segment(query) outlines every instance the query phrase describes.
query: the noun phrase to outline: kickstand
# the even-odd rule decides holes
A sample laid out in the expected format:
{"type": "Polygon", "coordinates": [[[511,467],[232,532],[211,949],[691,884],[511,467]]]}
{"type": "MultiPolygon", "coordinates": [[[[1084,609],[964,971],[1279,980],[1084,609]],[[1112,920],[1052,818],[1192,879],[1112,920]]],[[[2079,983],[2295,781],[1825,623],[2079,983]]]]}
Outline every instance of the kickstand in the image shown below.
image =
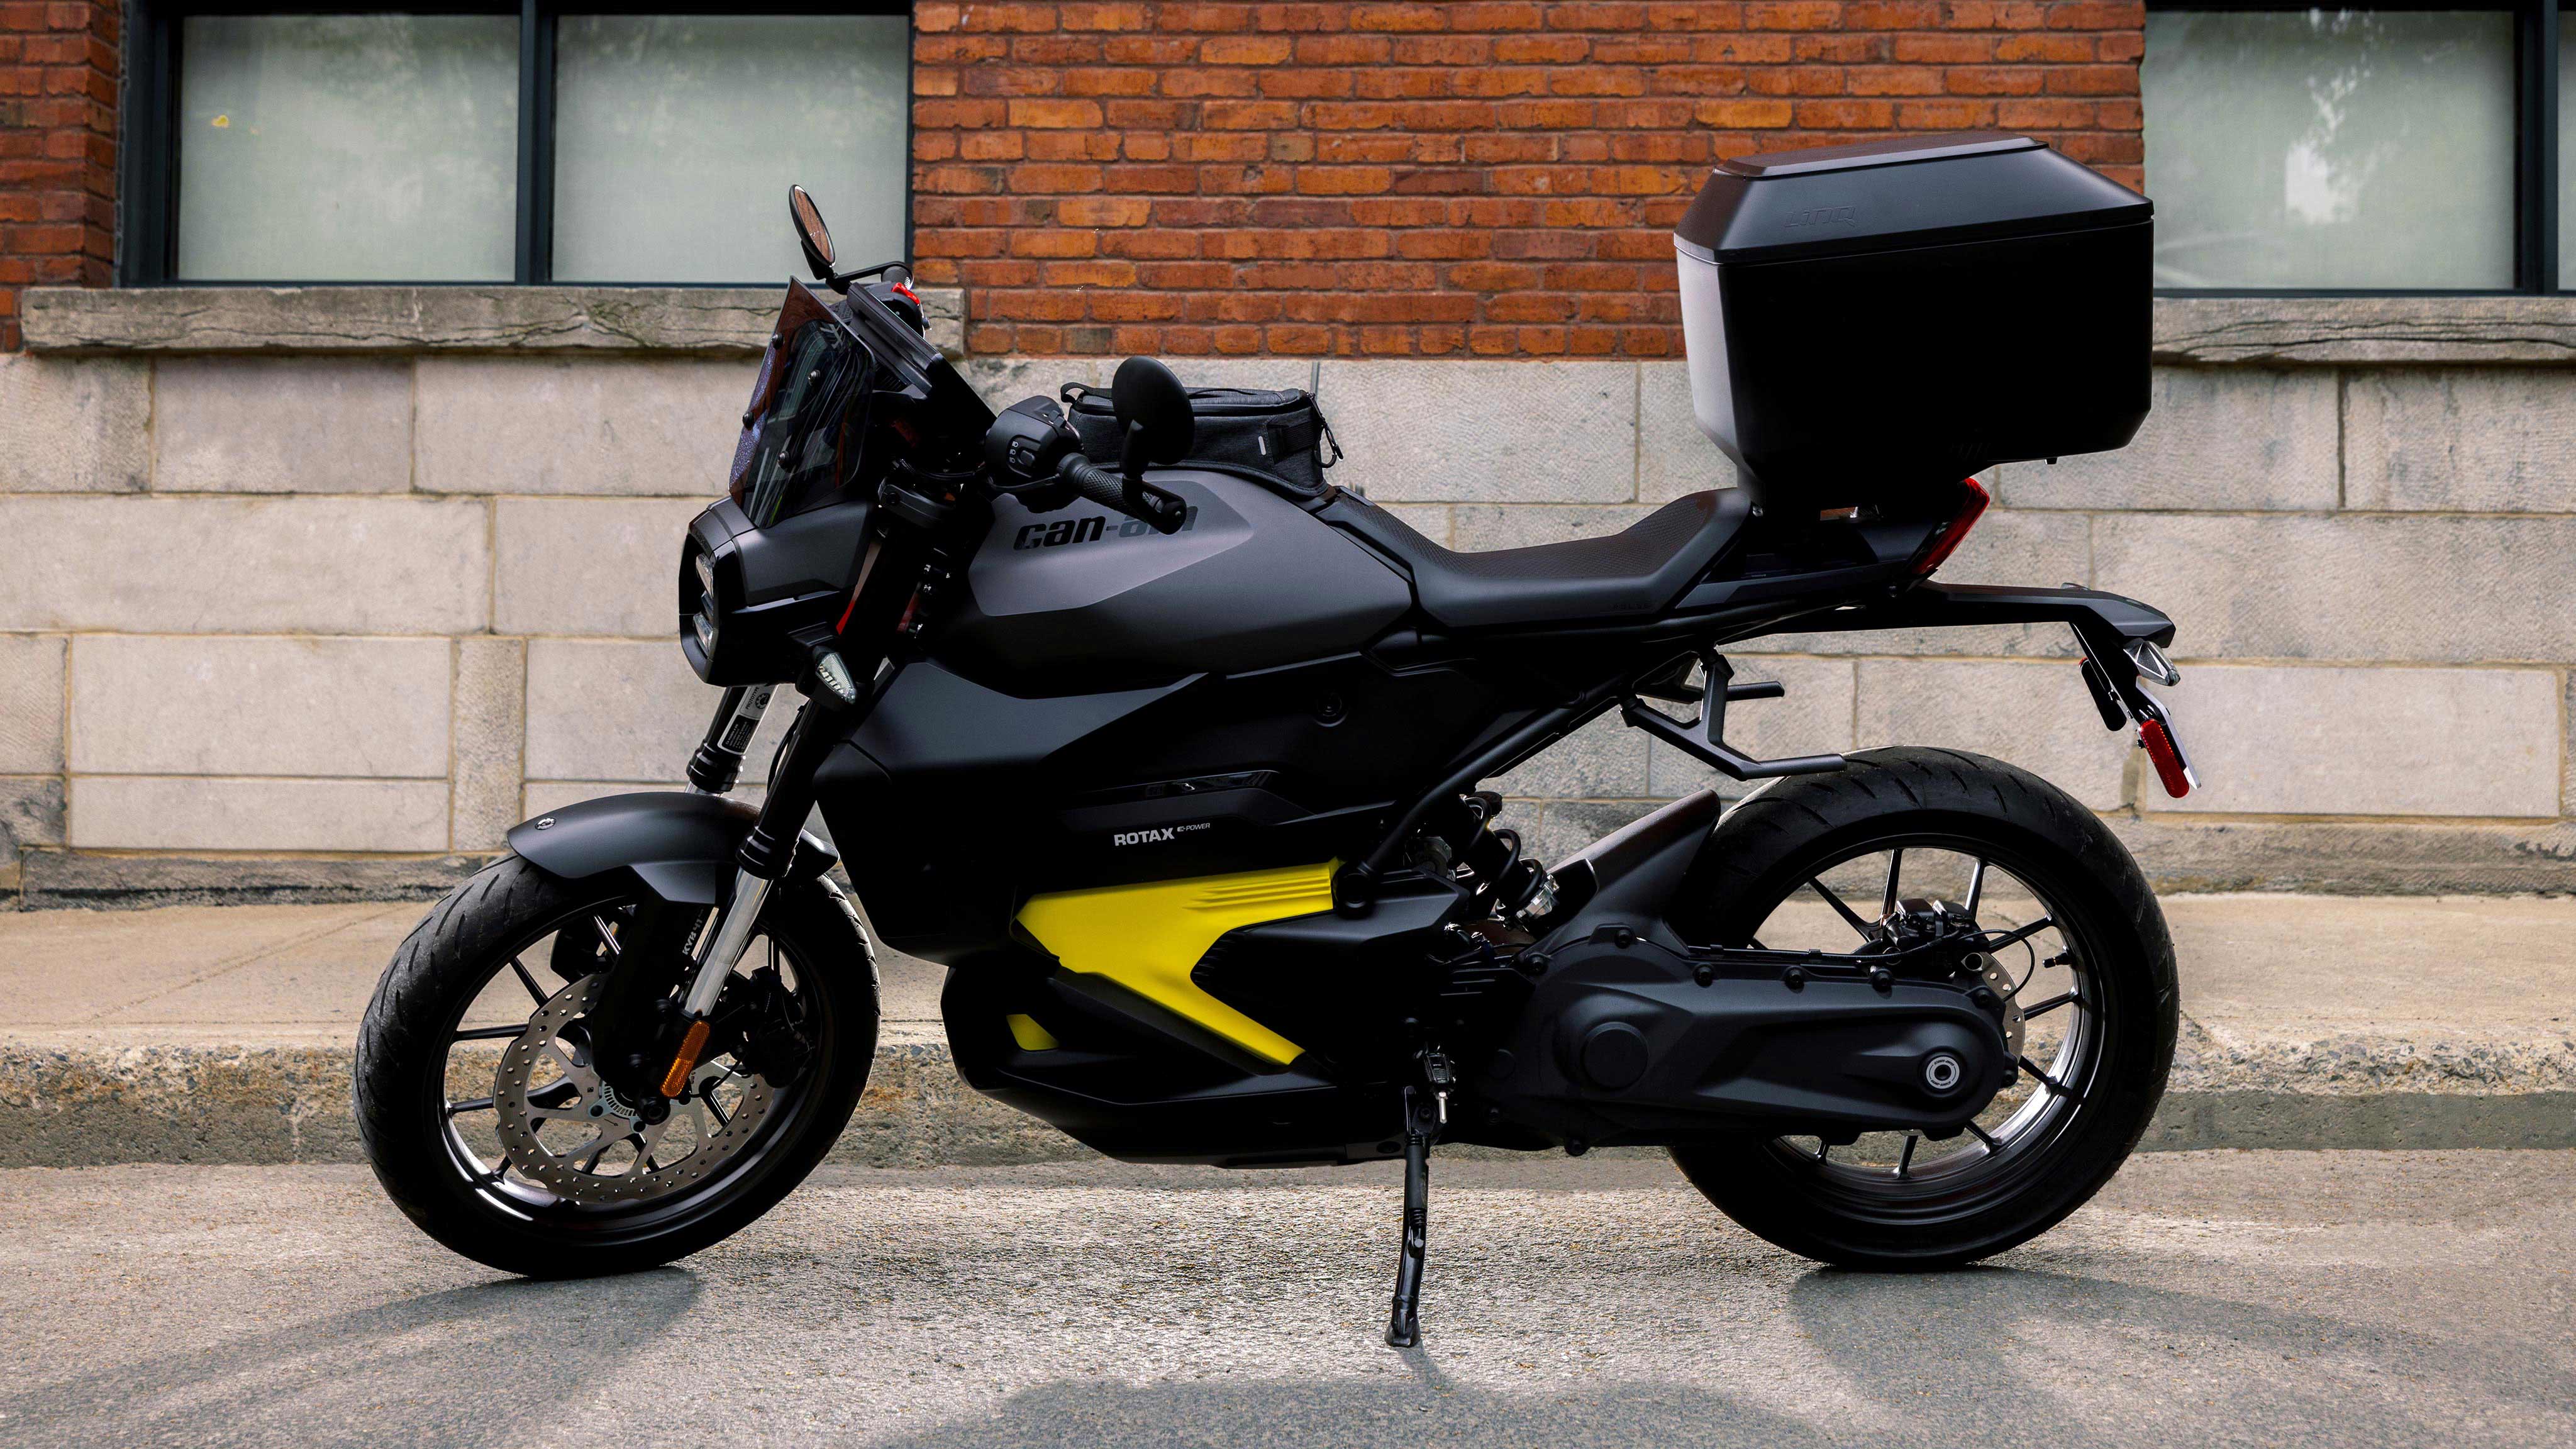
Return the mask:
{"type": "Polygon", "coordinates": [[[1408,1348],[1419,1344],[1418,1312],[1423,1261],[1427,1242],[1428,1151],[1440,1125],[1436,1094],[1428,1088],[1408,1086],[1404,1089],[1405,1141],[1405,1172],[1402,1241],[1396,1286],[1385,1340],[1391,1347],[1408,1348]]]}

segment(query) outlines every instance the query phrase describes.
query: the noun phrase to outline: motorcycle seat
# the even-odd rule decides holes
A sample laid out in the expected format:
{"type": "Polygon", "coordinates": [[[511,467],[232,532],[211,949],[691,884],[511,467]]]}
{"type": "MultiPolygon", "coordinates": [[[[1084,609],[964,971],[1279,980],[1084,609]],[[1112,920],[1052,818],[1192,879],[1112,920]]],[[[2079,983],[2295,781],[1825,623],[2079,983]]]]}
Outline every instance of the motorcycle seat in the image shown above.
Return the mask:
{"type": "Polygon", "coordinates": [[[1361,535],[1401,562],[1411,574],[1418,604],[1434,621],[1451,628],[1495,627],[1653,615],[1670,607],[1725,550],[1744,526],[1753,504],[1743,489],[1721,489],[1693,494],[1669,503],[1619,534],[1486,552],[1456,552],[1434,543],[1381,509],[1364,503],[1338,511],[1361,535]]]}

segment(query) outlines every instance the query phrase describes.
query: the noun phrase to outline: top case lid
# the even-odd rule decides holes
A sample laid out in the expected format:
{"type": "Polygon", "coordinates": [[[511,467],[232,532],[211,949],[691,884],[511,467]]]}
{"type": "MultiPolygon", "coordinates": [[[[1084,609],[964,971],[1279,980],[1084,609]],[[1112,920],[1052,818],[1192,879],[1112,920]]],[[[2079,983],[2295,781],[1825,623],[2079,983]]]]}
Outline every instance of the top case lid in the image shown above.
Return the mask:
{"type": "Polygon", "coordinates": [[[1889,141],[1791,151],[1731,159],[1716,168],[1675,230],[1676,245],[1686,254],[1722,263],[1785,260],[2145,222],[2153,212],[2147,199],[2026,136],[1994,132],[1954,132],[1889,141]]]}
{"type": "Polygon", "coordinates": [[[1967,131],[1862,143],[1765,153],[1720,161],[1718,171],[1755,179],[1859,169],[1959,156],[2037,149],[2043,144],[2032,137],[2002,133],[1967,131]]]}

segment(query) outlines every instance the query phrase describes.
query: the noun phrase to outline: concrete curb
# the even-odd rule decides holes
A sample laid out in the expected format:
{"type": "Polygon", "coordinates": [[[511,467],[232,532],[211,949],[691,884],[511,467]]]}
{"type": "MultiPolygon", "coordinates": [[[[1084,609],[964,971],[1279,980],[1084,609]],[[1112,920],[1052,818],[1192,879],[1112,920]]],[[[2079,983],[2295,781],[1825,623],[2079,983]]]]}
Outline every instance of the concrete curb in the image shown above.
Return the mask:
{"type": "MultiPolygon", "coordinates": [[[[0,1167],[83,1166],[128,1162],[259,1164],[357,1161],[360,1155],[349,1099],[351,1052],[345,1045],[145,1045],[71,1039],[0,1043],[0,1167]]],[[[2502,1051],[2491,1044],[2423,1042],[2401,1070],[2386,1070],[2387,1043],[2217,1044],[2195,1031],[2143,1146],[2154,1151],[2223,1148],[2576,1148],[2576,1041],[2502,1051]]],[[[1051,1128],[975,1093],[956,1076],[945,1043],[916,1030],[896,1033],[882,1045],[858,1114],[830,1157],[836,1163],[885,1167],[1019,1164],[1084,1158],[1089,1152],[1051,1128]]]]}

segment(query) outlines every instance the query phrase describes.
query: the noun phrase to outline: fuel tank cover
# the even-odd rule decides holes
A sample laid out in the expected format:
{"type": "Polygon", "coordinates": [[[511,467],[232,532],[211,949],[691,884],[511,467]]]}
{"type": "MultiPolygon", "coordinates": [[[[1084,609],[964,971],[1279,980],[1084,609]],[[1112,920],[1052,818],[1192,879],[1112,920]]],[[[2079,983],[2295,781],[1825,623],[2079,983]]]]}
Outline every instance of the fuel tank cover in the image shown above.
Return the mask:
{"type": "Polygon", "coordinates": [[[939,633],[934,654],[973,675],[1022,681],[1066,675],[1140,681],[1184,672],[1239,673],[1350,651],[1374,638],[1412,606],[1408,583],[1365,547],[1257,483],[1203,469],[1150,470],[1147,479],[1183,498],[1187,511],[1180,530],[1167,536],[1092,504],[1035,514],[1009,498],[995,501],[992,527],[966,572],[968,596],[939,633]]]}

